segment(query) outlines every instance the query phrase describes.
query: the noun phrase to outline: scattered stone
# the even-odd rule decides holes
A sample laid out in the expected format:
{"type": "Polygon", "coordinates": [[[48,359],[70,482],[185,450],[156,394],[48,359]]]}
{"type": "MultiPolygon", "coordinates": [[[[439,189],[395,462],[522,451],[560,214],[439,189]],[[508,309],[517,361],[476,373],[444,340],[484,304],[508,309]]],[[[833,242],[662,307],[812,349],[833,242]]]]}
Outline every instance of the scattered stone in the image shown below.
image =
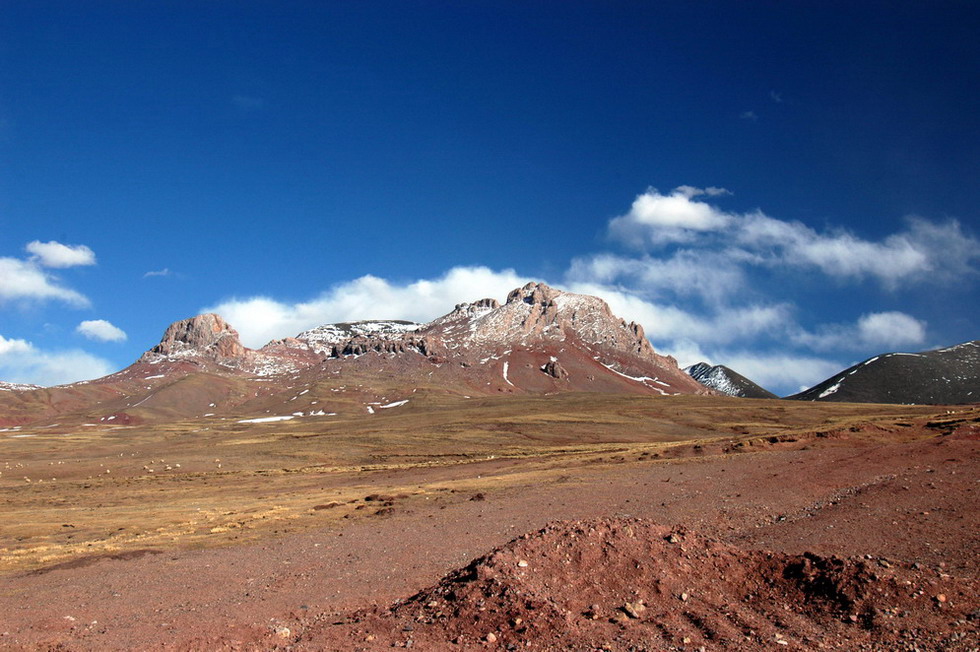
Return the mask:
{"type": "Polygon", "coordinates": [[[568,373],[555,359],[547,363],[541,368],[544,373],[556,379],[563,379],[568,377],[568,373]]]}
{"type": "Polygon", "coordinates": [[[634,619],[639,619],[642,612],[646,610],[646,607],[641,600],[636,602],[626,602],[622,608],[623,611],[630,617],[634,619]]]}

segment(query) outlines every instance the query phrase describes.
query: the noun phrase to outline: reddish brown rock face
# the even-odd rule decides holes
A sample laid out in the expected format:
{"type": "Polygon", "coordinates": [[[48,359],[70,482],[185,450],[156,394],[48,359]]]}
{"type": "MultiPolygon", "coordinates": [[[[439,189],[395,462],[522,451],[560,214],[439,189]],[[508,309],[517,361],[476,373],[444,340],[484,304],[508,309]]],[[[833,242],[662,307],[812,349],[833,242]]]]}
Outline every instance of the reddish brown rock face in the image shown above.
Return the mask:
{"type": "Polygon", "coordinates": [[[205,314],[173,323],[167,328],[160,343],[145,354],[141,359],[156,356],[171,356],[194,355],[211,358],[217,361],[237,361],[246,357],[248,349],[241,344],[238,333],[217,314],[205,314]]]}
{"type": "Polygon", "coordinates": [[[385,321],[344,323],[323,326],[286,339],[273,341],[258,351],[243,347],[236,331],[219,316],[210,313],[174,323],[166,331],[161,342],[140,359],[140,363],[189,362],[201,368],[267,376],[295,373],[328,363],[335,374],[339,368],[354,368],[391,378],[403,375],[408,388],[421,373],[450,389],[471,393],[587,391],[669,394],[686,393],[711,393],[678,369],[674,359],[656,354],[639,325],[616,317],[605,302],[596,297],[566,293],[540,283],[531,283],[510,292],[504,305],[491,298],[456,305],[451,312],[427,324],[385,321]]]}
{"type": "Polygon", "coordinates": [[[394,395],[401,400],[420,390],[450,396],[492,396],[568,392],[666,395],[715,393],[679,369],[674,359],[656,353],[639,325],[617,318],[601,298],[563,292],[537,282],[511,291],[505,304],[490,298],[457,305],[451,312],[424,325],[405,321],[365,321],[324,325],[253,350],[243,345],[236,330],[216,314],[205,314],[176,322],[167,328],[160,342],[127,369],[103,378],[49,390],[53,398],[21,391],[2,392],[0,403],[20,406],[6,410],[14,426],[43,416],[75,414],[79,423],[123,412],[145,421],[204,415],[232,409],[239,415],[283,413],[287,416],[298,412],[300,390],[308,412],[367,412],[375,405],[386,405],[394,395]]]}

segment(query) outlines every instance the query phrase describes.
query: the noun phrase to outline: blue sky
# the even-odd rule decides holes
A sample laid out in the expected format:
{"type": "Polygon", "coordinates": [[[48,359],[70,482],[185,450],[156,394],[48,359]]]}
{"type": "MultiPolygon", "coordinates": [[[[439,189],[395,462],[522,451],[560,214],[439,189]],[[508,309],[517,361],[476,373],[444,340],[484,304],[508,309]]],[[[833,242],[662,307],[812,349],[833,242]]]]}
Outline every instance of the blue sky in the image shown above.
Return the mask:
{"type": "Polygon", "coordinates": [[[5,2],[0,17],[0,380],[49,384],[93,377],[124,367],[154,344],[171,321],[218,309],[253,347],[321,323],[360,318],[432,319],[461,301],[495,297],[530,279],[605,297],[619,314],[642,322],[655,346],[687,364],[703,359],[731,366],[773,390],[789,394],[879,351],[924,349],[980,338],[980,213],[980,10],[975,3],[489,2],[213,2],[5,2]]]}

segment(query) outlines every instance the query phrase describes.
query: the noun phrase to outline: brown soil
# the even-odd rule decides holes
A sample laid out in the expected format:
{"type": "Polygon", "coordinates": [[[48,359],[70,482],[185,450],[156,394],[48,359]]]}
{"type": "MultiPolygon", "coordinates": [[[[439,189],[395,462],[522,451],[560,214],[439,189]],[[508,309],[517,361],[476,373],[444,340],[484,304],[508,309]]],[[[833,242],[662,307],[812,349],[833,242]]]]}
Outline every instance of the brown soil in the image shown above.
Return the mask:
{"type": "Polygon", "coordinates": [[[522,403],[520,417],[495,404],[455,425],[420,410],[409,423],[377,420],[344,438],[341,428],[319,436],[269,427],[212,432],[116,430],[90,435],[72,474],[94,474],[111,467],[109,478],[27,484],[22,478],[68,459],[55,434],[4,440],[2,462],[17,469],[0,477],[0,647],[7,649],[379,649],[410,645],[418,649],[742,650],[767,649],[977,650],[980,532],[980,408],[837,406],[685,398],[599,404],[578,413],[559,401],[544,411],[522,403]],[[377,443],[359,453],[384,462],[361,466],[330,465],[327,443],[346,459],[360,441],[377,443]],[[139,468],[175,449],[184,463],[164,479],[139,468]],[[642,428],[641,414],[663,434],[675,424],[674,443],[642,428]],[[189,521],[195,505],[230,516],[189,521]],[[222,471],[203,471],[225,441],[222,471]],[[507,442],[506,455],[487,455],[496,439],[507,442]],[[268,465],[292,458],[299,463],[273,473],[268,465]],[[408,435],[436,431],[442,444],[408,435]]]}
{"type": "Polygon", "coordinates": [[[979,642],[976,633],[979,582],[874,557],[844,558],[748,551],[676,528],[669,528],[635,517],[556,522],[533,534],[521,536],[390,609],[361,611],[338,623],[321,617],[305,620],[295,649],[377,649],[395,647],[480,649],[491,643],[504,649],[569,650],[710,648],[747,650],[817,648],[856,649],[870,645],[878,649],[900,650],[905,644],[934,649],[964,649],[979,642]]]}

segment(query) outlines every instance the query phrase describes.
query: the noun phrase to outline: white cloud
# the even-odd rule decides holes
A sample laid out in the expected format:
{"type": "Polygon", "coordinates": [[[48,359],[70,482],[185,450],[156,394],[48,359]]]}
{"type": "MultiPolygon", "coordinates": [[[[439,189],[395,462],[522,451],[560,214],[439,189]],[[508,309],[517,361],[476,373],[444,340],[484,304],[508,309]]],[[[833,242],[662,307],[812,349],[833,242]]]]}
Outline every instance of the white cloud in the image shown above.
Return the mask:
{"type": "Polygon", "coordinates": [[[496,271],[485,267],[456,267],[434,280],[421,280],[400,284],[370,275],[334,286],[313,300],[291,303],[264,297],[230,299],[201,310],[219,314],[238,331],[244,344],[250,347],[259,347],[272,340],[294,335],[322,324],[370,319],[403,319],[425,322],[449,312],[456,303],[490,297],[502,300],[509,291],[532,280],[511,270],[496,271]]]}
{"type": "Polygon", "coordinates": [[[125,332],[108,321],[104,320],[87,320],[82,322],[77,326],[76,331],[89,339],[107,342],[117,342],[124,341],[128,338],[125,332]]]}
{"type": "Polygon", "coordinates": [[[20,339],[8,339],[0,335],[0,356],[13,353],[22,353],[30,351],[31,345],[26,340],[20,339]]]}
{"type": "MultiPolygon", "coordinates": [[[[758,210],[740,214],[725,212],[698,197],[719,197],[732,194],[723,188],[700,188],[683,185],[664,196],[652,188],[636,198],[627,214],[611,219],[608,224],[608,236],[634,248],[659,249],[682,242],[685,250],[672,252],[672,258],[626,258],[603,254],[591,257],[596,282],[611,282],[615,275],[643,277],[638,271],[645,267],[651,270],[650,279],[664,281],[666,260],[678,271],[680,262],[697,263],[709,269],[704,274],[726,275],[731,280],[738,278],[747,269],[755,266],[816,269],[828,277],[840,280],[874,279],[890,290],[895,290],[904,282],[943,282],[977,272],[975,264],[980,258],[980,241],[965,233],[957,221],[933,222],[917,217],[906,218],[906,228],[878,240],[869,240],[840,228],[820,232],[798,221],[786,221],[771,217],[758,210]]],[[[579,261],[572,271],[578,274],[589,270],[579,261]]],[[[688,270],[683,277],[694,278],[688,270]]]]}
{"type": "Polygon", "coordinates": [[[160,270],[149,271],[144,274],[142,278],[159,277],[167,277],[172,275],[172,271],[168,268],[164,268],[160,270]]]}
{"type": "Polygon", "coordinates": [[[76,306],[85,306],[90,305],[88,299],[80,293],[60,285],[58,279],[45,271],[35,262],[6,257],[0,257],[0,302],[7,300],[33,299],[40,300],[58,300],[76,306]]]}
{"type": "Polygon", "coordinates": [[[629,321],[635,321],[643,326],[647,336],[655,343],[688,340],[697,342],[703,345],[729,343],[744,338],[783,332],[793,327],[792,309],[789,304],[757,305],[718,308],[710,313],[688,311],[672,304],[662,304],[650,301],[627,291],[586,283],[570,283],[567,288],[573,292],[598,296],[604,299],[615,314],[629,321]]]}
{"type": "Polygon", "coordinates": [[[7,339],[0,335],[0,379],[10,382],[32,384],[47,386],[62,384],[100,377],[112,373],[112,365],[107,361],[80,350],[56,351],[41,351],[28,342],[20,339],[7,339]]]}
{"type": "Polygon", "coordinates": [[[33,259],[44,267],[63,268],[96,264],[95,254],[90,248],[84,245],[67,245],[54,241],[45,242],[33,241],[26,245],[26,250],[33,255],[33,259]]]}
{"type": "Polygon", "coordinates": [[[858,322],[858,329],[859,337],[866,343],[871,345],[892,346],[900,346],[910,344],[921,344],[925,341],[926,331],[926,323],[902,312],[890,311],[891,312],[874,313],[862,316],[858,322]]]}
{"type": "Polygon", "coordinates": [[[692,240],[699,232],[717,231],[724,228],[733,220],[731,216],[704,202],[695,200],[697,196],[704,194],[716,196],[728,193],[724,189],[718,188],[701,189],[690,186],[681,186],[665,196],[652,188],[637,196],[627,214],[612,219],[608,227],[611,236],[632,246],[655,245],[692,240]]]}
{"type": "Polygon", "coordinates": [[[699,296],[708,301],[717,304],[742,291],[745,285],[745,275],[740,266],[723,253],[707,251],[680,250],[667,257],[642,256],[633,258],[605,253],[573,260],[565,278],[568,283],[587,283],[607,285],[623,284],[629,287],[642,288],[645,294],[657,296],[667,293],[682,297],[699,296]]]}
{"type": "Polygon", "coordinates": [[[840,324],[824,325],[811,332],[801,329],[792,335],[792,341],[815,350],[844,350],[857,351],[869,349],[879,352],[882,348],[921,345],[926,339],[926,322],[917,319],[905,313],[893,311],[864,314],[855,323],[847,325],[840,324]]]}
{"type": "Polygon", "coordinates": [[[733,234],[737,243],[745,248],[743,260],[790,266],[815,267],[830,277],[874,277],[889,287],[895,287],[900,279],[921,275],[932,270],[938,263],[939,251],[930,251],[931,247],[921,240],[917,242],[910,232],[894,234],[879,242],[868,241],[843,231],[821,234],[799,222],[788,222],[772,218],[759,211],[741,217],[733,234]]]}
{"type": "Polygon", "coordinates": [[[765,388],[782,395],[793,393],[800,388],[808,388],[834,375],[847,366],[838,362],[818,357],[779,352],[771,353],[756,351],[730,351],[717,354],[720,362],[765,388]]]}

